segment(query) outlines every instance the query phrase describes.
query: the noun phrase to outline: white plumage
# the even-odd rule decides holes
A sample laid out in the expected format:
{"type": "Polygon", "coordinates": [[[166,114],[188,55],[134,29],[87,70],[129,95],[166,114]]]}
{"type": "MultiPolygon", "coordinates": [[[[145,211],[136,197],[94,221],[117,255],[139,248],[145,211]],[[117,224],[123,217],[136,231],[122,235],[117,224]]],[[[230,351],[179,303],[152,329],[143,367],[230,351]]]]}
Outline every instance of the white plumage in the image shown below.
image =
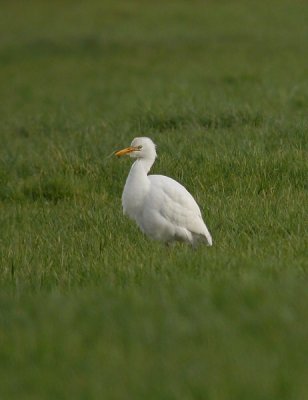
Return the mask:
{"type": "Polygon", "coordinates": [[[206,241],[208,245],[212,246],[212,238],[202,218],[199,207],[190,193],[180,184],[171,178],[160,175],[147,175],[157,156],[155,146],[150,138],[144,137],[138,137],[133,140],[130,147],[126,148],[115,153],[118,157],[127,154],[136,159],[132,166],[124,187],[122,198],[123,212],[136,222],[140,229],[147,235],[153,239],[169,243],[175,241],[183,241],[195,245],[200,240],[206,241]]]}

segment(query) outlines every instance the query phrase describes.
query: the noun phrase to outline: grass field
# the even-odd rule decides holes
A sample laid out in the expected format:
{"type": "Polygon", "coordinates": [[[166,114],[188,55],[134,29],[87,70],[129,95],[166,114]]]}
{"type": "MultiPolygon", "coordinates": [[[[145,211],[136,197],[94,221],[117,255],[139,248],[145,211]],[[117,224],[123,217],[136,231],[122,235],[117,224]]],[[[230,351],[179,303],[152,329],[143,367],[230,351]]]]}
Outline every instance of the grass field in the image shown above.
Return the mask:
{"type": "Polygon", "coordinates": [[[119,399],[302,400],[308,398],[308,315],[307,260],[305,232],[306,169],[308,116],[308,4],[301,0],[238,1],[80,1],[1,1],[0,32],[0,393],[0,399],[119,399]],[[152,171],[176,178],[192,192],[199,204],[214,240],[213,248],[200,247],[195,251],[181,244],[169,249],[144,237],[134,224],[121,215],[121,194],[131,162],[108,156],[114,151],[127,145],[138,135],[149,136],[157,143],[159,157],[152,171]]]}

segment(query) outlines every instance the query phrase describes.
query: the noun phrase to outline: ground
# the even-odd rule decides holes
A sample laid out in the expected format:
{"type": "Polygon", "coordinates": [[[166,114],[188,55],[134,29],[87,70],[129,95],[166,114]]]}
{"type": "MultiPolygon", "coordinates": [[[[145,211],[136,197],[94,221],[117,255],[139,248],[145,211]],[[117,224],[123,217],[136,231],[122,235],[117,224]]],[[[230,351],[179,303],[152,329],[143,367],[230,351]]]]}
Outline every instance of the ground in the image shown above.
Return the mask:
{"type": "Polygon", "coordinates": [[[308,305],[305,218],[308,110],[308,7],[304,1],[183,1],[61,1],[19,0],[1,3],[0,26],[0,227],[0,399],[120,399],[301,400],[308,397],[308,305]],[[134,224],[122,215],[121,194],[131,162],[128,158],[117,160],[111,153],[128,145],[134,136],[149,135],[156,143],[159,156],[152,171],[173,177],[185,185],[197,200],[214,241],[213,248],[200,246],[196,251],[182,244],[170,249],[146,239],[134,224]]]}

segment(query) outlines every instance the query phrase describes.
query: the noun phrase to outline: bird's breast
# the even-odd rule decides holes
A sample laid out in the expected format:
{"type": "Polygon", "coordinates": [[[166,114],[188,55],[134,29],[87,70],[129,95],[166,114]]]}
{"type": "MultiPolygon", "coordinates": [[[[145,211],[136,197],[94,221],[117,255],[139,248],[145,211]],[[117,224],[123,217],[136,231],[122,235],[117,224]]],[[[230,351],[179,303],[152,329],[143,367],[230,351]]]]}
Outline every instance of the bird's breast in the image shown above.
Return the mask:
{"type": "Polygon", "coordinates": [[[123,212],[131,218],[137,220],[140,215],[143,211],[144,203],[149,190],[148,185],[139,185],[131,181],[127,181],[124,188],[122,196],[122,200],[123,212]]]}

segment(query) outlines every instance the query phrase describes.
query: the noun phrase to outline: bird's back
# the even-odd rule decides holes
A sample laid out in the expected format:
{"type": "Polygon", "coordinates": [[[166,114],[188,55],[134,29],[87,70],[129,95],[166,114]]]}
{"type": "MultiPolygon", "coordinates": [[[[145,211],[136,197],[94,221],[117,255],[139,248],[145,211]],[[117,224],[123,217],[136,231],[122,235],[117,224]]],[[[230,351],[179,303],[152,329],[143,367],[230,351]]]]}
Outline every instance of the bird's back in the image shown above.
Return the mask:
{"type": "Polygon", "coordinates": [[[199,207],[192,195],[188,191],[185,187],[175,180],[169,177],[162,175],[149,175],[148,177],[150,181],[152,186],[162,191],[168,200],[175,204],[175,203],[201,217],[201,212],[199,207]]]}
{"type": "Polygon", "coordinates": [[[149,175],[150,189],[146,200],[145,209],[155,211],[157,218],[160,218],[175,229],[175,236],[176,234],[187,236],[187,240],[193,241],[194,235],[201,235],[205,237],[210,245],[211,243],[211,237],[205,224],[202,218],[200,208],[191,194],[187,191],[185,187],[173,179],[162,175],[149,175]]]}

